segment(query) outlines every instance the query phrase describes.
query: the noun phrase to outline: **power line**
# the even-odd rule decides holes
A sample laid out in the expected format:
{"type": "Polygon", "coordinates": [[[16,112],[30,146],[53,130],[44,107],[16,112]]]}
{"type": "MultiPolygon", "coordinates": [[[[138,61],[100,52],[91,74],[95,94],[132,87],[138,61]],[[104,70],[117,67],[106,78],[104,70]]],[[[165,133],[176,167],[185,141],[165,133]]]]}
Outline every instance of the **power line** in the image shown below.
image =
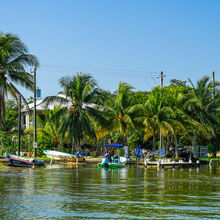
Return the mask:
{"type": "MultiPolygon", "coordinates": [[[[123,77],[142,78],[146,76],[146,74],[142,74],[133,72],[129,73],[112,72],[108,71],[110,72],[93,71],[78,71],[81,72],[92,74],[98,74],[98,75],[102,74],[102,76],[113,76],[111,75],[123,77]]],[[[73,72],[70,70],[61,70],[51,69],[41,68],[42,71],[59,72],[59,73],[61,72],[66,73],[68,74],[73,72]]]]}
{"type": "Polygon", "coordinates": [[[59,65],[49,64],[42,64],[40,69],[45,70],[62,71],[73,71],[78,70],[92,72],[105,72],[113,73],[111,72],[120,73],[126,73],[126,74],[130,73],[146,74],[159,73],[157,72],[148,71],[140,70],[134,70],[122,69],[118,69],[104,68],[94,67],[70,66],[59,65]]]}

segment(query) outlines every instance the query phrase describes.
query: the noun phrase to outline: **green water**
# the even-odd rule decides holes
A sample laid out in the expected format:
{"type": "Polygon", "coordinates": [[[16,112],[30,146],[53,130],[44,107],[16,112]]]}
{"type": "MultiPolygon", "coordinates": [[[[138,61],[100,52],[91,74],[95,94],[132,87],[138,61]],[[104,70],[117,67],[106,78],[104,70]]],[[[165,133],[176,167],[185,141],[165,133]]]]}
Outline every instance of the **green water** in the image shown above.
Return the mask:
{"type": "Polygon", "coordinates": [[[94,166],[78,167],[69,168],[53,166],[53,167],[48,166],[40,169],[24,168],[9,168],[0,170],[0,219],[216,219],[220,218],[220,167],[201,166],[200,168],[186,169],[156,169],[129,167],[120,169],[110,170],[99,169],[94,166]]]}

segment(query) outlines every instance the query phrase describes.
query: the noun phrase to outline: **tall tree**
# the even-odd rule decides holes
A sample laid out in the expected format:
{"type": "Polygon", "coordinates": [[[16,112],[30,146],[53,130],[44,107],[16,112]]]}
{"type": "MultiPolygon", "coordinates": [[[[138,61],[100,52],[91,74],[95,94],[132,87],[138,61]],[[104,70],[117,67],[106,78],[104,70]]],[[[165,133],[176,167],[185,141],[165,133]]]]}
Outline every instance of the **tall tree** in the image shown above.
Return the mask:
{"type": "Polygon", "coordinates": [[[124,82],[120,82],[118,86],[118,88],[114,95],[108,100],[105,110],[109,110],[105,114],[108,115],[108,122],[107,128],[110,132],[112,131],[119,132],[120,136],[122,137],[124,145],[125,144],[127,144],[127,137],[129,133],[130,132],[135,129],[133,121],[132,112],[130,112],[131,106],[132,91],[133,87],[130,85],[124,82]]]}
{"type": "Polygon", "coordinates": [[[169,106],[166,102],[167,102],[166,98],[159,87],[155,87],[145,103],[133,106],[131,111],[136,114],[135,119],[134,121],[138,121],[142,123],[145,134],[144,137],[145,142],[148,138],[153,137],[153,151],[157,150],[156,149],[156,137],[159,133],[161,131],[162,136],[167,136],[170,132],[173,136],[175,133],[175,129],[176,127],[181,125],[181,124],[177,119],[175,116],[176,115],[172,107],[169,106]]]}
{"type": "Polygon", "coordinates": [[[213,85],[209,77],[205,76],[197,82],[196,86],[194,85],[190,79],[188,80],[191,84],[191,92],[188,100],[185,104],[185,107],[189,114],[194,120],[196,122],[194,128],[194,135],[192,145],[194,151],[194,147],[196,143],[196,139],[199,131],[206,135],[208,137],[215,135],[214,132],[213,128],[213,124],[215,124],[220,123],[216,120],[215,113],[220,110],[218,110],[218,107],[220,103],[219,96],[217,96],[213,99],[212,95],[212,91],[213,85]]]}
{"type": "Polygon", "coordinates": [[[9,33],[5,34],[0,34],[0,128],[3,127],[5,118],[5,99],[9,93],[14,97],[16,97],[17,90],[14,85],[14,83],[21,85],[28,89],[33,89],[33,78],[31,74],[26,71],[26,66],[31,66],[38,65],[38,61],[36,57],[32,55],[27,53],[28,52],[27,48],[24,44],[16,35],[9,33]]]}
{"type": "Polygon", "coordinates": [[[90,75],[79,73],[77,75],[72,77],[62,77],[59,81],[60,86],[64,90],[57,96],[49,96],[44,100],[47,104],[54,103],[63,107],[55,113],[52,118],[62,118],[62,122],[60,130],[63,136],[68,135],[69,139],[73,145],[71,146],[77,145],[79,149],[83,139],[86,135],[90,137],[95,139],[96,135],[94,129],[93,122],[92,118],[100,121],[104,120],[102,113],[98,110],[99,102],[99,90],[95,81],[90,75]]]}

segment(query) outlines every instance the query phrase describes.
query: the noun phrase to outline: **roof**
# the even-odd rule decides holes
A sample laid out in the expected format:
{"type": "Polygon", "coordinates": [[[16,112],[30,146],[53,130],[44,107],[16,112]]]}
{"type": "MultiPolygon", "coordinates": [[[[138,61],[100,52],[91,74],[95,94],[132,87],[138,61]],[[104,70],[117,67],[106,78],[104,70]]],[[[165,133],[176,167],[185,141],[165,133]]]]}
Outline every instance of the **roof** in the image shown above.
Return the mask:
{"type": "MultiPolygon", "coordinates": [[[[60,102],[56,102],[52,104],[46,105],[47,104],[42,101],[45,99],[40,99],[42,100],[37,100],[36,103],[36,110],[38,111],[49,110],[47,109],[52,110],[53,110],[55,106],[61,105],[58,103],[60,102]]],[[[34,110],[34,103],[30,103],[28,106],[31,112],[32,111],[34,110]]],[[[25,112],[29,111],[28,110],[27,106],[26,106],[20,111],[25,112]]],[[[65,97],[64,95],[60,94],[59,94],[55,96],[61,97],[65,97]]],[[[71,106],[71,103],[70,104],[71,106]]]]}
{"type": "MultiPolygon", "coordinates": [[[[50,110],[53,110],[55,106],[60,106],[59,102],[55,102],[51,104],[47,105],[43,101],[43,99],[39,100],[37,100],[36,103],[36,111],[50,110]]],[[[34,111],[34,103],[29,104],[28,106],[30,110],[30,111],[34,111]]],[[[92,107],[96,104],[83,104],[83,107],[90,106],[88,107],[92,107]]],[[[28,112],[28,109],[26,105],[21,111],[22,112],[28,112]]],[[[60,97],[66,98],[66,96],[61,94],[56,95],[60,97]]],[[[72,102],[69,102],[68,106],[70,107],[72,104],[72,102]]],[[[62,105],[60,105],[64,107],[66,106],[62,105]]]]}
{"type": "Polygon", "coordinates": [[[108,144],[106,145],[101,146],[104,147],[111,147],[111,146],[120,148],[125,146],[121,144],[108,144]]]}

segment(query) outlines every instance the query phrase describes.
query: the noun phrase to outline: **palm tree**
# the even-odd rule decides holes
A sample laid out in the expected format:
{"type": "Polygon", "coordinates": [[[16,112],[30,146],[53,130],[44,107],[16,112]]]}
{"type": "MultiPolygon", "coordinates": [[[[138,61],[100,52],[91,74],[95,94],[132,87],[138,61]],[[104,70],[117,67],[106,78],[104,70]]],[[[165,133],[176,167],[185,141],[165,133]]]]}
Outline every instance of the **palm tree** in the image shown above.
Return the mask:
{"type": "Polygon", "coordinates": [[[9,94],[16,98],[17,90],[13,83],[19,84],[29,89],[33,89],[33,79],[32,75],[28,73],[25,69],[27,66],[31,66],[38,65],[38,61],[36,57],[32,55],[27,53],[27,48],[21,40],[15,35],[10,33],[8,34],[0,34],[0,127],[3,127],[5,116],[5,97],[9,94]]]}
{"type": "Polygon", "coordinates": [[[220,103],[219,96],[214,97],[213,99],[212,94],[213,85],[210,81],[209,77],[205,76],[197,82],[197,84],[195,87],[194,85],[190,79],[189,80],[192,86],[190,95],[189,96],[189,100],[185,103],[185,107],[188,112],[189,115],[194,119],[195,123],[194,130],[194,134],[192,146],[193,146],[193,152],[196,141],[198,131],[202,132],[203,134],[207,135],[207,137],[215,135],[213,127],[213,125],[215,125],[218,123],[215,117],[215,112],[219,111],[218,110],[218,107],[220,103]]]}
{"type": "Polygon", "coordinates": [[[130,85],[124,82],[120,82],[118,86],[118,89],[115,94],[111,96],[106,104],[104,109],[108,122],[107,127],[104,127],[110,132],[119,132],[120,136],[123,138],[123,142],[126,146],[127,142],[127,137],[130,132],[135,129],[132,116],[132,112],[130,112],[131,107],[131,103],[132,91],[133,87],[130,85]]]}
{"type": "MultiPolygon", "coordinates": [[[[37,129],[37,133],[41,135],[46,136],[50,138],[53,144],[53,146],[57,149],[60,145],[62,148],[63,141],[61,135],[60,129],[61,123],[61,119],[56,119],[58,118],[54,117],[56,114],[61,108],[60,106],[55,106],[52,112],[50,109],[43,111],[43,115],[44,117],[42,121],[42,118],[38,116],[37,119],[38,128],[37,129]]],[[[23,132],[33,134],[33,131],[34,127],[32,126],[28,127],[30,128],[25,129],[25,131],[23,132]]]]}
{"type": "Polygon", "coordinates": [[[77,75],[72,77],[62,77],[59,81],[60,86],[63,88],[63,91],[58,94],[58,96],[50,96],[44,99],[47,104],[52,103],[59,104],[62,108],[55,113],[51,120],[62,118],[62,121],[60,129],[62,136],[68,135],[72,144],[72,150],[74,150],[74,145],[78,145],[80,149],[81,142],[86,135],[90,138],[96,139],[96,135],[94,129],[93,122],[93,118],[101,122],[104,118],[101,111],[98,109],[99,105],[99,90],[95,81],[90,75],[79,73],[77,75]]]}
{"type": "Polygon", "coordinates": [[[155,87],[148,99],[145,103],[136,105],[132,107],[131,111],[136,115],[134,122],[135,121],[140,123],[141,122],[145,133],[144,138],[145,142],[149,138],[153,136],[153,151],[157,150],[156,149],[156,135],[161,131],[162,136],[167,136],[170,132],[173,136],[175,133],[174,128],[176,123],[178,123],[176,119],[175,118],[175,113],[171,107],[165,103],[165,100],[161,92],[161,88],[155,87]]]}

